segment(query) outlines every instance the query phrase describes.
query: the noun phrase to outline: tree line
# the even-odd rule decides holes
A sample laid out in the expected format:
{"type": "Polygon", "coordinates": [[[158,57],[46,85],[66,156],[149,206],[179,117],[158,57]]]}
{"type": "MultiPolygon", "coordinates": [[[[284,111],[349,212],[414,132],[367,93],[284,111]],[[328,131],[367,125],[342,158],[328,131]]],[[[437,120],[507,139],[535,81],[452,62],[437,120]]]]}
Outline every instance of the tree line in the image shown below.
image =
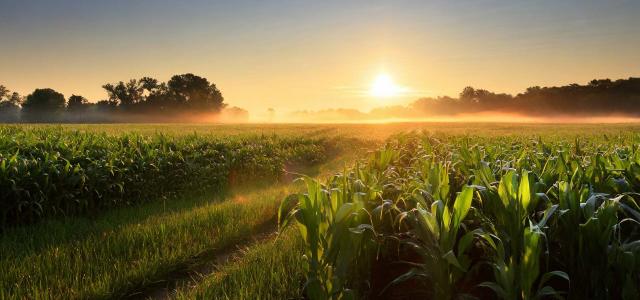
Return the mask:
{"type": "MultiPolygon", "coordinates": [[[[68,99],[62,94],[50,88],[35,89],[32,93],[24,97],[0,85],[0,121],[9,122],[103,122],[164,119],[192,114],[204,114],[219,113],[226,108],[222,94],[215,84],[209,82],[206,78],[189,73],[172,76],[168,82],[160,82],[156,79],[149,77],[144,77],[140,79],[132,79],[126,82],[108,83],[101,87],[107,92],[107,98],[93,103],[81,95],[71,95],[68,99]]],[[[227,110],[234,114],[242,116],[249,114],[240,108],[234,107],[227,110]]]]}
{"type": "Polygon", "coordinates": [[[415,101],[410,108],[429,115],[446,115],[462,113],[470,113],[491,111],[516,113],[535,116],[556,115],[597,116],[611,115],[632,116],[640,116],[640,78],[627,78],[613,81],[609,79],[595,79],[584,85],[576,84],[554,87],[542,87],[536,86],[528,88],[523,92],[514,96],[509,94],[492,92],[484,89],[476,89],[472,87],[465,87],[457,98],[448,97],[424,98],[415,101]]]}
{"type": "Polygon", "coordinates": [[[479,89],[472,87],[465,87],[457,97],[444,96],[421,98],[407,105],[402,105],[379,107],[366,112],[355,109],[328,109],[317,111],[295,111],[288,116],[294,121],[307,122],[311,120],[316,121],[372,120],[389,119],[416,119],[432,117],[463,115],[492,112],[515,114],[536,117],[590,117],[605,116],[640,117],[640,78],[631,78],[612,81],[608,79],[595,79],[584,85],[576,84],[554,87],[531,87],[516,95],[492,92],[485,89],[479,89]]]}
{"type": "MultiPolygon", "coordinates": [[[[224,110],[234,121],[247,121],[248,111],[235,107],[227,108],[220,90],[205,78],[191,74],[174,75],[169,81],[163,82],[147,77],[102,85],[108,97],[93,104],[80,95],[72,95],[67,99],[60,93],[52,89],[37,89],[24,98],[0,85],[0,122],[108,122],[183,121],[187,115],[219,113],[224,110]]],[[[533,116],[606,116],[610,115],[640,117],[640,78],[632,78],[615,80],[606,79],[595,79],[584,85],[575,84],[553,87],[531,87],[516,95],[498,93],[466,86],[457,97],[442,96],[419,99],[407,106],[395,106],[378,108],[366,113],[351,109],[334,109],[317,112],[295,112],[291,115],[303,122],[315,119],[347,120],[390,118],[412,118],[485,112],[502,112],[533,116]]]]}

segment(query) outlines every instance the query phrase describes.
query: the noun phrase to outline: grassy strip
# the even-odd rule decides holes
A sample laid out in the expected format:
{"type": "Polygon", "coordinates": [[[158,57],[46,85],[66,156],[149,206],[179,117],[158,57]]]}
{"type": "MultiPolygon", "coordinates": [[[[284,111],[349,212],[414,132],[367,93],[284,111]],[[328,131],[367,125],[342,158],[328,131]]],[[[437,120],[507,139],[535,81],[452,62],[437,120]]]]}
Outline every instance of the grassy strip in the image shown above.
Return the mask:
{"type": "Polygon", "coordinates": [[[176,299],[288,299],[300,297],[302,290],[302,284],[304,280],[303,259],[299,254],[303,249],[302,239],[297,231],[289,230],[282,234],[276,239],[247,249],[243,256],[233,263],[222,267],[220,271],[208,277],[196,286],[180,292],[176,295],[176,299]]]}
{"type": "MultiPolygon", "coordinates": [[[[275,187],[233,198],[223,203],[206,204],[192,209],[156,216],[151,216],[138,223],[129,223],[113,229],[87,234],[82,238],[42,247],[26,255],[19,254],[15,244],[9,243],[0,245],[0,270],[0,298],[66,299],[83,298],[107,298],[124,296],[130,291],[162,279],[168,274],[184,267],[212,251],[230,246],[250,235],[274,216],[279,200],[289,193],[288,187],[275,187]]],[[[40,230],[35,234],[44,234],[40,230]]]]}
{"type": "Polygon", "coordinates": [[[72,217],[48,219],[38,223],[9,229],[0,235],[0,258],[9,257],[16,258],[35,254],[48,248],[86,238],[92,235],[100,235],[104,232],[112,232],[131,224],[137,224],[145,221],[146,219],[181,212],[212,203],[220,202],[230,195],[222,195],[193,193],[194,195],[185,196],[179,201],[158,201],[135,206],[118,208],[108,211],[96,218],[82,217],[72,217]]]}

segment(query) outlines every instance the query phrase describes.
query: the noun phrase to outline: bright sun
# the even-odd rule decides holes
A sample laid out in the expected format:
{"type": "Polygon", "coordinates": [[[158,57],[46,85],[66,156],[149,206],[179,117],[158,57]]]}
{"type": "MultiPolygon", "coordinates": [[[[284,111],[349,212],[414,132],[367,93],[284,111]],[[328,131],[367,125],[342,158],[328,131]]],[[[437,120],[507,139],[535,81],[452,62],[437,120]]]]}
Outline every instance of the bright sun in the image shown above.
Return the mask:
{"type": "Polygon", "coordinates": [[[390,76],[386,74],[379,74],[375,79],[371,86],[370,90],[370,94],[374,97],[383,98],[397,96],[402,92],[402,88],[395,84],[390,76]]]}

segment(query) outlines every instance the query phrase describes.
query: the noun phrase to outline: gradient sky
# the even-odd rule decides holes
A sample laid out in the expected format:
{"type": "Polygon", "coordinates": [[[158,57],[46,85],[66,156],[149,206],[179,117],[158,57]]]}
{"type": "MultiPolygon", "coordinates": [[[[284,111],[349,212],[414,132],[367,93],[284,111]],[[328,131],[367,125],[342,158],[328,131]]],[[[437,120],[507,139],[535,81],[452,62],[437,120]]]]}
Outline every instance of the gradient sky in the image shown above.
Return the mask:
{"type": "Polygon", "coordinates": [[[36,88],[51,87],[69,96],[74,92],[95,101],[107,97],[101,87],[104,83],[149,76],[165,81],[172,75],[190,72],[206,77],[221,89],[227,103],[249,109],[253,115],[259,115],[271,107],[278,112],[306,109],[314,110],[335,107],[368,109],[376,106],[408,103],[421,96],[456,95],[466,85],[515,94],[532,85],[558,85],[576,82],[585,83],[594,78],[624,78],[640,75],[640,1],[280,1],[212,1],[122,0],[103,1],[39,0],[0,0],[0,83],[25,95],[36,88]],[[371,83],[380,72],[386,73],[409,91],[396,98],[374,99],[366,93],[371,83]]]}

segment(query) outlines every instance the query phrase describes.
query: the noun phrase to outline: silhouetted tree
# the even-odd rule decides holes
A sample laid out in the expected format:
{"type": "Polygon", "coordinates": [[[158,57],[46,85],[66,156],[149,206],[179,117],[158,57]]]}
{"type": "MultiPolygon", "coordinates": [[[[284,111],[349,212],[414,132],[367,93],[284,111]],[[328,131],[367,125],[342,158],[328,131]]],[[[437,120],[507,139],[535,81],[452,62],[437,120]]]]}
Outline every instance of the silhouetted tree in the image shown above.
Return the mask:
{"type": "Polygon", "coordinates": [[[134,112],[152,115],[156,113],[171,114],[188,111],[201,112],[220,112],[225,106],[222,95],[215,85],[211,83],[205,78],[189,73],[174,76],[166,83],[161,83],[156,79],[149,77],[144,77],[138,80],[132,79],[125,83],[121,81],[115,84],[106,84],[102,86],[108,93],[108,101],[112,104],[114,104],[126,112],[134,112]]]}
{"type": "Polygon", "coordinates": [[[473,102],[475,98],[476,94],[476,92],[474,88],[469,86],[466,86],[462,91],[459,96],[459,100],[465,102],[473,102]]]}
{"type": "Polygon", "coordinates": [[[144,104],[143,110],[147,112],[162,112],[167,111],[171,104],[171,100],[169,96],[168,89],[166,83],[161,83],[156,79],[149,77],[142,77],[140,81],[144,90],[145,99],[144,104]]]}
{"type": "Polygon", "coordinates": [[[5,86],[1,85],[0,86],[0,101],[3,101],[10,93],[10,92],[5,86]]]}
{"type": "Polygon", "coordinates": [[[630,78],[613,81],[609,79],[592,80],[586,85],[573,84],[557,87],[542,87],[536,86],[527,88],[524,92],[514,96],[507,94],[497,94],[486,90],[469,87],[464,88],[457,99],[445,97],[420,99],[414,102],[411,106],[426,115],[441,114],[452,114],[464,112],[496,111],[515,112],[527,115],[580,115],[584,116],[593,115],[615,115],[640,116],[640,78],[630,78]]]}
{"type": "Polygon", "coordinates": [[[143,82],[135,79],[132,79],[125,83],[122,81],[116,84],[106,84],[102,87],[107,91],[110,102],[116,103],[122,107],[127,109],[135,105],[144,101],[144,91],[143,82]]]}
{"type": "Polygon", "coordinates": [[[22,97],[16,92],[10,93],[12,92],[5,87],[0,84],[0,122],[18,122],[20,118],[20,105],[22,101],[22,97]]]}
{"type": "Polygon", "coordinates": [[[22,102],[22,98],[17,92],[13,92],[13,93],[4,86],[0,85],[0,103],[4,103],[5,105],[9,105],[18,107],[20,106],[22,102]]]}
{"type": "Polygon", "coordinates": [[[67,102],[67,110],[71,112],[77,112],[85,110],[89,105],[89,103],[87,99],[79,95],[73,95],[71,96],[70,96],[67,102]]]}
{"type": "Polygon", "coordinates": [[[606,88],[611,86],[612,82],[610,79],[603,79],[599,80],[595,79],[590,82],[589,81],[589,86],[597,88],[606,88]]]}
{"type": "Polygon", "coordinates": [[[147,91],[148,93],[152,93],[156,91],[160,86],[158,80],[150,77],[144,77],[139,80],[139,83],[143,89],[147,91]]]}
{"type": "Polygon", "coordinates": [[[49,88],[43,89],[36,89],[32,94],[28,95],[22,106],[23,107],[22,114],[26,121],[34,121],[38,122],[43,121],[56,121],[59,117],[59,113],[63,111],[65,107],[65,99],[63,94],[59,93],[54,90],[49,88]]]}
{"type": "Polygon", "coordinates": [[[96,109],[100,112],[106,112],[108,113],[116,111],[117,107],[117,103],[113,101],[109,100],[98,100],[100,101],[96,102],[96,109]]]}
{"type": "Polygon", "coordinates": [[[16,92],[11,93],[11,94],[6,101],[8,103],[16,107],[18,107],[22,104],[23,100],[23,97],[16,92]]]}
{"type": "Polygon", "coordinates": [[[22,103],[22,97],[16,92],[12,92],[4,86],[0,84],[0,102],[4,102],[9,103],[13,105],[18,106],[22,103]]]}
{"type": "Polygon", "coordinates": [[[221,93],[214,84],[210,83],[206,78],[200,77],[190,73],[186,74],[176,75],[171,78],[167,84],[169,96],[174,103],[183,108],[207,112],[218,112],[225,107],[224,100],[221,93]]]}

